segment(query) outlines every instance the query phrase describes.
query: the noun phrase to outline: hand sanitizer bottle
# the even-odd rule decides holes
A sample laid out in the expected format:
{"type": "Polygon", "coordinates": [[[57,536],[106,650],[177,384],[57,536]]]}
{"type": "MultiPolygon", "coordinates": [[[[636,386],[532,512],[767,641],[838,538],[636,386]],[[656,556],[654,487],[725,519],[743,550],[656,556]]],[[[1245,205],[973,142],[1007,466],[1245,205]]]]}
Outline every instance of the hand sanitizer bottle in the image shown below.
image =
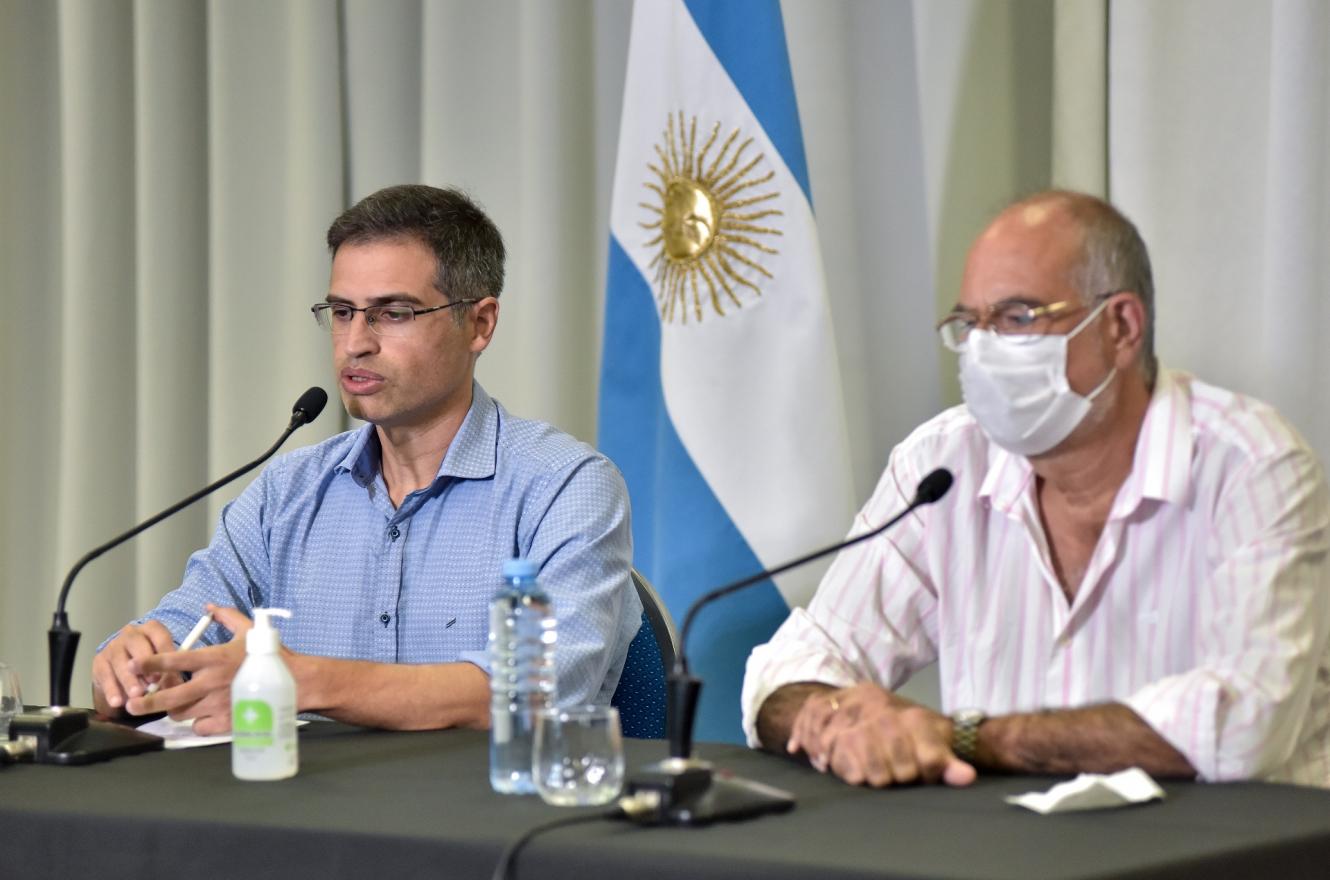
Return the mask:
{"type": "Polygon", "coordinates": [[[254,612],[254,626],[246,635],[246,658],[233,680],[231,691],[232,721],[232,770],[237,779],[259,781],[285,779],[295,775],[298,768],[295,682],[280,653],[280,638],[271,621],[272,616],[291,617],[289,610],[256,608],[254,612]]]}

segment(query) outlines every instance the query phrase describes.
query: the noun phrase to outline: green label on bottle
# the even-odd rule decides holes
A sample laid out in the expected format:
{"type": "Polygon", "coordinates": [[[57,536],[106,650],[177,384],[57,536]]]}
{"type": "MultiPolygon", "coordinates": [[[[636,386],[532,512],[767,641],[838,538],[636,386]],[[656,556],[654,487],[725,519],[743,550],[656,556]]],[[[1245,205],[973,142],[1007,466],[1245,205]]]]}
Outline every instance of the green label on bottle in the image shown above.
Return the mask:
{"type": "Polygon", "coordinates": [[[256,700],[240,700],[233,704],[233,736],[236,745],[245,748],[264,748],[272,745],[273,741],[274,721],[272,708],[267,702],[256,700]]]}

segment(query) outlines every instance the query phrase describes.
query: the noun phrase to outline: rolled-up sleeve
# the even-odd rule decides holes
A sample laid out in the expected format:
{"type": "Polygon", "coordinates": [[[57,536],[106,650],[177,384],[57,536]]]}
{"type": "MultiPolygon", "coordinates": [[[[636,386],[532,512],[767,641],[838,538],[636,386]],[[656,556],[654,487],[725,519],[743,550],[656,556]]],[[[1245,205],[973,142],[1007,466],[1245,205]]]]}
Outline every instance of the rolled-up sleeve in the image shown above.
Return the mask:
{"type": "MultiPolygon", "coordinates": [[[[755,648],[747,663],[742,695],[742,723],[749,745],[757,748],[756,719],[765,700],[783,685],[813,681],[841,687],[869,680],[891,690],[900,686],[912,673],[936,660],[935,616],[937,597],[922,561],[926,514],[912,514],[886,533],[840,551],[806,610],[796,608],[768,642],[755,648]]],[[[901,457],[893,456],[892,466],[887,469],[872,497],[856,518],[850,537],[870,531],[904,508],[909,500],[900,487],[917,485],[918,477],[901,457]]]]}
{"type": "MultiPolygon", "coordinates": [[[[1319,466],[1309,451],[1297,448],[1267,460],[1255,460],[1232,477],[1215,504],[1212,536],[1213,576],[1201,588],[1207,594],[1196,598],[1193,628],[1197,662],[1185,671],[1153,681],[1133,693],[1123,701],[1185,756],[1203,779],[1215,781],[1281,777],[1278,768],[1303,764],[1292,760],[1310,725],[1324,724],[1327,708],[1311,704],[1330,636],[1330,582],[1326,571],[1330,513],[1325,482],[1319,466]]],[[[1323,779],[1289,779],[1283,781],[1325,784],[1323,779]]]]}

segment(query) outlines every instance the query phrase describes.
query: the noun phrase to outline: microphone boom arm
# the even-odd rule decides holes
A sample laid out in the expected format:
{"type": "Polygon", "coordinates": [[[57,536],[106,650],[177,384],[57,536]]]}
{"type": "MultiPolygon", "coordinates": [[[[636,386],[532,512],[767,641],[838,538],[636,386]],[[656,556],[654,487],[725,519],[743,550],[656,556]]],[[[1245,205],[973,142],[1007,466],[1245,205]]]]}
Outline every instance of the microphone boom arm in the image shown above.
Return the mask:
{"type": "Polygon", "coordinates": [[[252,470],[270,458],[297,428],[314,420],[327,403],[327,393],[316,386],[306,391],[295,404],[288,426],[275,443],[258,458],[233,471],[122,534],[93,549],[76,562],[62,584],[51,628],[48,632],[50,691],[50,706],[68,707],[74,660],[80,635],[70,627],[65,609],[67,598],[75,578],[86,565],[103,554],[252,470]]]}
{"type": "Polygon", "coordinates": [[[130,539],[236,479],[272,456],[290,436],[297,426],[292,426],[285,431],[272,447],[255,460],[239,468],[164,510],[119,536],[90,551],[77,561],[64,580],[58,599],[56,616],[64,618],[67,597],[74,580],[83,567],[119,544],[130,539]]]}
{"type": "Polygon", "coordinates": [[[694,602],[687,611],[673,668],[667,677],[667,701],[666,722],[669,757],[628,780],[629,795],[641,794],[656,805],[637,822],[676,824],[705,824],[720,818],[739,819],[790,809],[795,801],[788,793],[736,777],[715,775],[709,765],[692,757],[692,736],[701,680],[689,674],[686,656],[688,634],[699,610],[717,599],[827,555],[879,535],[920,507],[936,502],[948,492],[954,479],[950,471],[939,467],[920,481],[914,499],[899,513],[876,528],[707,592],[694,602]]]}
{"type": "MultiPolygon", "coordinates": [[[[878,535],[915,510],[918,505],[913,504],[884,524],[851,539],[824,547],[769,570],[762,571],[708,592],[699,598],[690,608],[686,614],[680,637],[681,649],[687,644],[687,637],[697,613],[701,608],[722,597],[741,590],[762,580],[766,580],[829,554],[855,545],[878,535]]],[[[686,675],[688,671],[685,650],[680,650],[675,656],[675,671],[686,675]]]]}
{"type": "Polygon", "coordinates": [[[705,593],[691,605],[686,614],[680,636],[680,651],[676,654],[674,670],[678,674],[687,675],[686,647],[688,634],[698,611],[719,598],[813,561],[819,558],[852,546],[879,535],[920,507],[935,502],[949,490],[952,480],[950,472],[943,469],[932,471],[921,483],[914,498],[907,507],[883,524],[859,535],[821,548],[770,569],[762,571],[705,593]]]}

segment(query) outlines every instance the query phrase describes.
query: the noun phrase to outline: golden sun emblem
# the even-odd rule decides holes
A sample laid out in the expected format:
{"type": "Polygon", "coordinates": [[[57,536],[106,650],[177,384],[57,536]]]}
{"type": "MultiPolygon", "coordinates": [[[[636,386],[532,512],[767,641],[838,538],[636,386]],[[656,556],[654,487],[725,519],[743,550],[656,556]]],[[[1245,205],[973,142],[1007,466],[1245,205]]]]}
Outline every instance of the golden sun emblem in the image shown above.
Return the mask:
{"type": "Polygon", "coordinates": [[[652,221],[639,223],[645,229],[659,231],[645,246],[659,249],[648,267],[656,269],[654,288],[663,320],[687,323],[690,306],[698,322],[702,319],[704,298],[719,316],[724,316],[727,303],[742,308],[737,289],[744,286],[760,297],[761,289],[748,277],[756,273],[770,280],[773,274],[758,262],[759,254],[774,255],[779,252],[759,239],[782,235],[782,231],[760,222],[784,212],[764,204],[780,196],[775,190],[745,195],[774,179],[774,169],[758,176],[764,153],[745,161],[745,153],[754,141],[751,137],[734,146],[741,133],[733,129],[709,163],[706,158],[719,137],[720,123],[715,123],[701,149],[697,149],[697,119],[695,115],[686,126],[683,111],[668,116],[667,128],[655,148],[660,164],[647,163],[656,178],[643,184],[657,196],[657,203],[638,203],[656,216],[652,221]]]}

